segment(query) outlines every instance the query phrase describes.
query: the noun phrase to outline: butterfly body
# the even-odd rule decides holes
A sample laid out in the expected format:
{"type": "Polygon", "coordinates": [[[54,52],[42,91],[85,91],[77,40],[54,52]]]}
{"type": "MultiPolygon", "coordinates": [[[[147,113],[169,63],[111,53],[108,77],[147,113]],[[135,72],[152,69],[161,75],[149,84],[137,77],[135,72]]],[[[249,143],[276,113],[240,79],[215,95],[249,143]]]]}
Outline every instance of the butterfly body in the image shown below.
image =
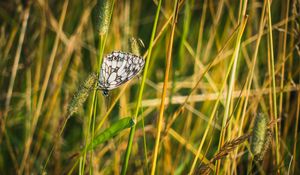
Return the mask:
{"type": "Polygon", "coordinates": [[[105,56],[101,67],[99,79],[98,88],[102,90],[104,95],[107,95],[109,90],[115,89],[133,78],[141,72],[144,66],[145,62],[145,60],[140,56],[139,56],[129,53],[119,51],[115,51],[105,56]]]}

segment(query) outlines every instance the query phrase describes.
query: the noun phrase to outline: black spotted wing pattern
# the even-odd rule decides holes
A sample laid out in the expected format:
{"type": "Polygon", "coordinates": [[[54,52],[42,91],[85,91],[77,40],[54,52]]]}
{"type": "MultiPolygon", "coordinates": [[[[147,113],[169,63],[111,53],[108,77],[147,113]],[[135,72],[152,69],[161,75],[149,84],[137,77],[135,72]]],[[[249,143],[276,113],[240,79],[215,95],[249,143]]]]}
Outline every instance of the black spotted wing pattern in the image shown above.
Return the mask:
{"type": "Polygon", "coordinates": [[[103,90],[111,90],[116,88],[125,83],[133,78],[142,71],[143,68],[145,63],[144,59],[142,57],[129,53],[122,52],[118,51],[115,51],[105,56],[101,67],[99,81],[99,88],[103,90]]]}

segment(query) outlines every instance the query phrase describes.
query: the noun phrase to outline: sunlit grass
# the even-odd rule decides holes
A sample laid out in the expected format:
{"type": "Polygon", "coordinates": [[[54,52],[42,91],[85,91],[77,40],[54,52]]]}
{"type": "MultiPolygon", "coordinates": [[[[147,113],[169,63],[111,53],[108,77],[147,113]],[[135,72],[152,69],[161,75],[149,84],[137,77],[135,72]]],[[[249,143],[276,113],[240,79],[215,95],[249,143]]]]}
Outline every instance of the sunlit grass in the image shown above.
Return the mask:
{"type": "Polygon", "coordinates": [[[26,1],[0,2],[0,91],[0,115],[1,119],[0,146],[0,174],[190,174],[299,174],[299,146],[300,76],[300,28],[299,1],[294,0],[280,1],[211,1],[207,0],[149,1],[80,0],[46,1],[39,0],[34,2],[26,1]],[[142,55],[146,62],[144,69],[141,75],[115,90],[110,91],[107,98],[95,86],[100,69],[103,57],[115,50],[119,50],[142,55]]]}

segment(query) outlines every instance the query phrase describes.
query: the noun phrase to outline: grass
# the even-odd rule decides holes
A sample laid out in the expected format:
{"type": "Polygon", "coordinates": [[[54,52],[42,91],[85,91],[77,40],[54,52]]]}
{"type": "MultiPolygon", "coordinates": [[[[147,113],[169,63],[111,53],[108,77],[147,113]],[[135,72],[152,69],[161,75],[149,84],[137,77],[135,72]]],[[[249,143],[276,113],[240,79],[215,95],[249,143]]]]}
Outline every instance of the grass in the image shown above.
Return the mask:
{"type": "Polygon", "coordinates": [[[206,0],[146,1],[121,1],[107,0],[103,1],[89,0],[39,1],[22,1],[0,2],[0,91],[0,122],[1,126],[0,139],[0,174],[192,174],[299,174],[299,153],[300,69],[300,23],[299,0],[277,1],[210,1],[206,0]],[[136,78],[109,93],[109,97],[104,97],[101,91],[95,89],[95,82],[104,56],[116,49],[142,55],[146,62],[141,78],[136,78]]]}

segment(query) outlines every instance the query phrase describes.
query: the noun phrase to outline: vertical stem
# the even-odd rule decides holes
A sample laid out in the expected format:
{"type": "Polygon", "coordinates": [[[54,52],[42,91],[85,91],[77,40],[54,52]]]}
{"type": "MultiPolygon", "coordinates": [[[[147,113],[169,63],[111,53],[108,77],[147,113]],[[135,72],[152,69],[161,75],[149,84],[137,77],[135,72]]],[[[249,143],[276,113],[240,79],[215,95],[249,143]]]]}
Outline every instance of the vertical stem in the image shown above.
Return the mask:
{"type": "MultiPolygon", "coordinates": [[[[82,174],[84,174],[86,155],[88,144],[91,140],[93,140],[95,129],[95,120],[97,103],[96,88],[93,92],[92,101],[90,108],[90,111],[86,138],[85,137],[86,142],[85,145],[85,149],[83,157],[82,166],[81,164],[82,169],[83,170],[79,172],[82,174]],[[88,133],[92,132],[91,133],[91,134],[88,133]],[[90,136],[90,141],[89,139],[90,136]]],[[[109,10],[109,14],[105,13],[105,10],[104,12],[103,11],[104,15],[109,15],[107,19],[106,20],[108,20],[106,24],[105,22],[101,26],[99,30],[103,31],[99,33],[99,43],[98,47],[99,55],[97,62],[97,68],[96,72],[100,72],[101,65],[102,63],[105,45],[108,33],[107,34],[108,30],[112,15],[114,6],[114,0],[111,1],[113,2],[102,2],[105,3],[113,3],[107,8],[112,8],[110,9],[105,9],[108,10],[109,10]],[[106,29],[107,26],[107,31],[106,29]]],[[[91,157],[91,163],[92,161],[92,155],[91,157]]],[[[102,18],[102,20],[105,20],[105,19],[102,18]]],[[[90,169],[91,170],[92,170],[91,166],[90,169]]],[[[107,5],[109,4],[104,4],[107,5]]]]}
{"type": "Polygon", "coordinates": [[[296,149],[297,149],[298,133],[299,123],[300,107],[300,92],[298,91],[297,105],[296,118],[295,126],[294,137],[293,153],[293,160],[292,169],[292,173],[290,174],[294,174],[296,165],[296,161],[297,161],[296,159],[297,155],[296,157],[297,154],[296,149]]]}
{"type": "MultiPolygon", "coordinates": [[[[142,97],[144,89],[146,79],[148,72],[150,61],[153,45],[153,43],[156,31],[158,21],[159,17],[159,14],[161,7],[162,0],[159,0],[157,9],[156,11],[156,15],[152,31],[149,47],[149,51],[147,57],[143,75],[142,80],[141,86],[139,92],[138,100],[136,105],[136,109],[134,117],[134,121],[137,121],[137,117],[139,112],[140,104],[141,106],[142,97]]],[[[123,162],[121,174],[124,175],[125,175],[127,170],[128,166],[129,159],[132,147],[134,134],[135,133],[136,125],[135,125],[131,128],[129,138],[124,160],[123,162]]]]}
{"type": "Polygon", "coordinates": [[[156,164],[157,160],[158,152],[159,149],[160,135],[162,127],[164,110],[165,104],[166,95],[168,83],[169,75],[171,64],[173,43],[174,39],[174,36],[176,25],[178,13],[178,9],[179,5],[178,0],[176,0],[175,3],[174,8],[174,12],[172,24],[172,28],[171,35],[168,47],[167,62],[164,81],[162,94],[161,99],[160,109],[158,121],[156,137],[154,153],[153,159],[153,163],[151,171],[151,175],[154,175],[155,173],[156,164]]]}
{"type": "MultiPolygon", "coordinates": [[[[239,53],[241,41],[242,36],[247,22],[248,17],[246,16],[245,15],[243,19],[241,22],[241,27],[240,25],[238,36],[235,45],[234,53],[232,57],[233,62],[233,66],[231,70],[231,74],[229,86],[227,95],[226,96],[225,110],[222,124],[222,128],[220,136],[220,140],[219,142],[218,149],[219,151],[224,142],[225,138],[226,130],[226,126],[225,128],[229,115],[229,111],[232,98],[232,94],[234,89],[235,76],[237,67],[237,64],[239,53]]],[[[220,160],[218,160],[216,166],[216,174],[220,173],[218,172],[220,167],[220,160]]]]}
{"type": "MultiPolygon", "coordinates": [[[[276,91],[276,82],[275,77],[274,58],[273,39],[272,30],[272,26],[271,9],[270,0],[266,0],[268,1],[267,6],[268,4],[268,20],[269,38],[270,46],[271,52],[270,50],[271,58],[271,67],[272,85],[272,94],[273,110],[275,121],[275,129],[276,153],[276,159],[277,167],[279,167],[280,159],[280,154],[279,150],[280,148],[279,141],[279,137],[277,119],[277,110],[276,91]]],[[[278,172],[279,174],[279,171],[278,172]]]]}
{"type": "MultiPolygon", "coordinates": [[[[288,22],[285,23],[285,24],[283,40],[283,50],[281,54],[282,56],[281,61],[282,59],[281,78],[280,85],[280,89],[282,90],[284,86],[285,72],[285,61],[284,61],[286,56],[286,52],[287,38],[288,28],[287,30],[288,24],[288,22]]],[[[279,116],[282,116],[283,102],[283,93],[281,90],[279,98],[279,116]]],[[[290,0],[287,0],[287,4],[285,1],[284,4],[286,3],[286,11],[285,18],[288,19],[289,12],[290,0]]]]}
{"type": "MultiPolygon", "coordinates": [[[[80,168],[82,170],[78,172],[81,174],[86,174],[84,173],[85,171],[85,166],[87,150],[88,144],[91,141],[89,140],[90,134],[90,129],[93,124],[92,124],[94,111],[96,107],[96,90],[93,91],[92,101],[91,105],[90,112],[88,120],[88,126],[86,130],[87,130],[86,133],[87,133],[85,137],[85,147],[84,151],[85,149],[82,159],[80,168]]],[[[92,137],[91,138],[92,140],[92,137]]]]}
{"type": "Polygon", "coordinates": [[[29,16],[30,12],[30,5],[28,5],[25,10],[23,15],[22,24],[20,35],[17,48],[16,53],[13,64],[11,78],[10,76],[9,86],[6,98],[5,105],[4,117],[5,119],[9,110],[9,107],[13,90],[15,78],[16,78],[16,75],[18,68],[20,58],[23,45],[28,21],[29,16]]]}
{"type": "Polygon", "coordinates": [[[49,60],[45,75],[44,74],[44,79],[41,90],[38,100],[38,103],[32,119],[31,125],[28,138],[26,140],[23,156],[19,172],[18,173],[23,175],[23,171],[27,162],[28,156],[29,155],[32,142],[37,123],[39,119],[47,89],[54,62],[58,48],[59,43],[60,39],[59,40],[59,35],[62,31],[63,26],[65,19],[69,0],[65,0],[63,6],[62,12],[59,21],[59,27],[57,32],[56,33],[55,41],[54,42],[53,47],[49,60]]]}

